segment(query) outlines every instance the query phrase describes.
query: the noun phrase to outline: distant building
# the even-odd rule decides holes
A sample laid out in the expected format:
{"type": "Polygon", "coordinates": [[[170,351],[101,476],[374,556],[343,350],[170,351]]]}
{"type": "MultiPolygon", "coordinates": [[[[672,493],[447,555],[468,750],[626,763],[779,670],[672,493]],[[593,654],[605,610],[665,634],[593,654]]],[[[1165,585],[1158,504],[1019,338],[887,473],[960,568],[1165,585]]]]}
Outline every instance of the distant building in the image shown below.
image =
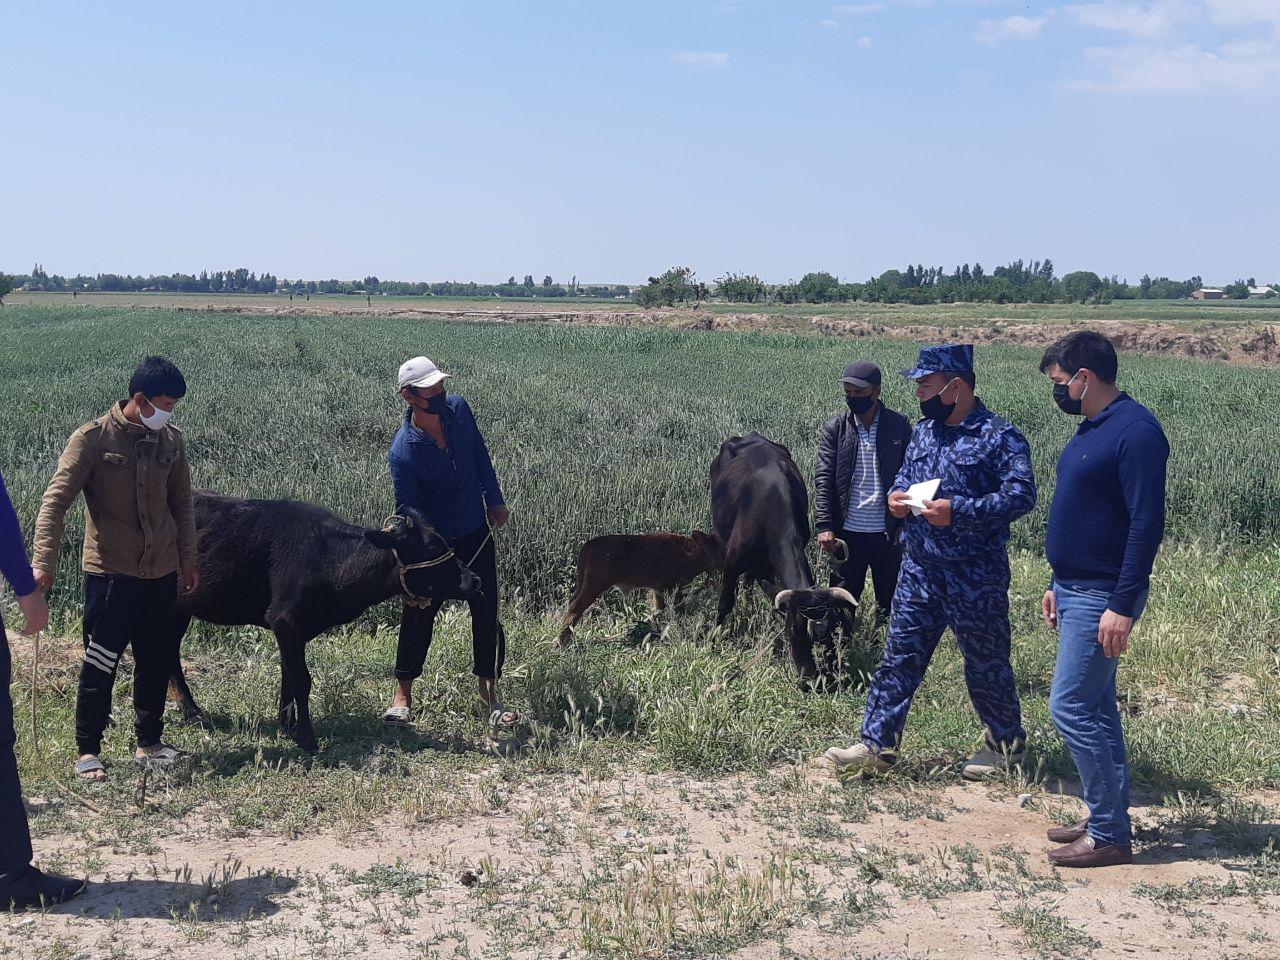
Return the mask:
{"type": "Polygon", "coordinates": [[[1191,294],[1191,299],[1204,300],[1218,300],[1226,298],[1225,291],[1219,288],[1200,288],[1191,294]]]}
{"type": "Polygon", "coordinates": [[[1262,297],[1275,292],[1271,286],[1250,286],[1248,292],[1248,297],[1262,297]]]}

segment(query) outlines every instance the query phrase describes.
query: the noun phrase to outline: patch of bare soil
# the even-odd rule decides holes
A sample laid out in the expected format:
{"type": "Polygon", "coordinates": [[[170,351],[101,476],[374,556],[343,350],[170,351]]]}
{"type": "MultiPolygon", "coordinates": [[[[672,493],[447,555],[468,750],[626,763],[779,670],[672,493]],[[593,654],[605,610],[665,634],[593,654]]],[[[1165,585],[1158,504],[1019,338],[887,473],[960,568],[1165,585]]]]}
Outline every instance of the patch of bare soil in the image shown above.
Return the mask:
{"type": "MultiPolygon", "coordinates": [[[[935,324],[901,324],[817,314],[808,317],[762,313],[734,313],[679,309],[559,309],[546,304],[477,306],[460,309],[401,307],[381,302],[365,309],[339,303],[296,302],[286,305],[223,304],[175,307],[180,312],[205,312],[295,316],[328,316],[364,313],[430,320],[459,320],[507,323],[544,322],[594,326],[629,326],[736,332],[813,332],[841,338],[885,337],[923,343],[956,340],[985,344],[1008,344],[1037,347],[1046,346],[1064,333],[1061,323],[962,318],[935,324]]],[[[1254,365],[1280,365],[1280,325],[1223,325],[1210,330],[1195,330],[1164,323],[1099,321],[1089,325],[1110,337],[1119,349],[1254,365]]]]}
{"type": "Polygon", "coordinates": [[[348,833],[218,838],[211,819],[159,824],[154,844],[141,850],[87,845],[77,834],[42,838],[37,844],[41,861],[90,872],[92,883],[84,895],[43,915],[0,917],[0,955],[13,958],[345,958],[666,956],[983,958],[1017,956],[1273,958],[1280,940],[1280,882],[1257,869],[1259,850],[1280,833],[1274,822],[1236,824],[1229,835],[1169,825],[1169,810],[1137,807],[1146,840],[1132,866],[1080,872],[1055,871],[1045,862],[1047,811],[1072,816],[1075,800],[974,786],[925,791],[902,778],[842,787],[823,771],[794,767],[758,778],[744,776],[711,781],[635,773],[607,780],[531,775],[512,788],[493,777],[490,813],[445,821],[386,820],[348,833]]]}

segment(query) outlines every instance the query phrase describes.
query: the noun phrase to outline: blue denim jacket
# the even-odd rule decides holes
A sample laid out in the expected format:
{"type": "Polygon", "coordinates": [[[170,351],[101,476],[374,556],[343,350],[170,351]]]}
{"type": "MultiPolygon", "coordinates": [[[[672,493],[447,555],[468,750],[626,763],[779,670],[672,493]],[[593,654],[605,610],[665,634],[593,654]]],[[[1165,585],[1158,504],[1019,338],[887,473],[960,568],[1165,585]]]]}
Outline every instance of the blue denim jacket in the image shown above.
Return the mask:
{"type": "Polygon", "coordinates": [[[471,410],[462,396],[448,395],[443,422],[449,449],[441,450],[432,438],[411,422],[412,409],[406,409],[403,423],[393,441],[388,457],[398,511],[410,507],[420,510],[446,540],[451,542],[483,528],[486,523],[486,509],[503,504],[504,500],[488,451],[471,410]]]}

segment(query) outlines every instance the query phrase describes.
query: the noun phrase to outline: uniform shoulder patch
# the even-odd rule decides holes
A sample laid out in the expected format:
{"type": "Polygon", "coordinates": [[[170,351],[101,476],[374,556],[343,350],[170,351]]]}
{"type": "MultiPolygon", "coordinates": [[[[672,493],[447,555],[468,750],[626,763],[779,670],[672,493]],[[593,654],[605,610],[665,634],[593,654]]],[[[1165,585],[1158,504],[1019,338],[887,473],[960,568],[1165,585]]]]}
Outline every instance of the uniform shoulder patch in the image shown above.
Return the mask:
{"type": "Polygon", "coordinates": [[[101,429],[105,426],[106,417],[89,422],[78,429],[78,432],[82,434],[88,434],[101,429]]]}

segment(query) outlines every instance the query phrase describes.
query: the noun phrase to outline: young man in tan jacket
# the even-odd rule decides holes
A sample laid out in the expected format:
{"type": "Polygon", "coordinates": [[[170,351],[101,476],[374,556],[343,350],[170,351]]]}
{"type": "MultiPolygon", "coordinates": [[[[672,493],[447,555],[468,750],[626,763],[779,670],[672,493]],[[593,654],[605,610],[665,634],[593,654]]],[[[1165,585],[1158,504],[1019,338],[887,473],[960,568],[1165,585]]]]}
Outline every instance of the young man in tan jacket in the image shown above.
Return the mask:
{"type": "Polygon", "coordinates": [[[88,780],[105,780],[105,767],[99,757],[103,733],[109,717],[115,671],[126,646],[132,644],[135,669],[133,697],[136,715],[137,761],[170,763],[181,754],[161,741],[167,684],[173,662],[172,635],[179,589],[193,591],[198,583],[194,519],[189,470],[181,433],[168,422],[177,403],[186,393],[185,378],[165,357],[145,357],[130,379],[129,397],[73,434],[46,491],[36,525],[34,566],[36,582],[47,593],[55,578],[67,510],[83,490],[88,514],[83,553],[85,578],[84,653],[76,705],[77,775],[88,780]]]}

